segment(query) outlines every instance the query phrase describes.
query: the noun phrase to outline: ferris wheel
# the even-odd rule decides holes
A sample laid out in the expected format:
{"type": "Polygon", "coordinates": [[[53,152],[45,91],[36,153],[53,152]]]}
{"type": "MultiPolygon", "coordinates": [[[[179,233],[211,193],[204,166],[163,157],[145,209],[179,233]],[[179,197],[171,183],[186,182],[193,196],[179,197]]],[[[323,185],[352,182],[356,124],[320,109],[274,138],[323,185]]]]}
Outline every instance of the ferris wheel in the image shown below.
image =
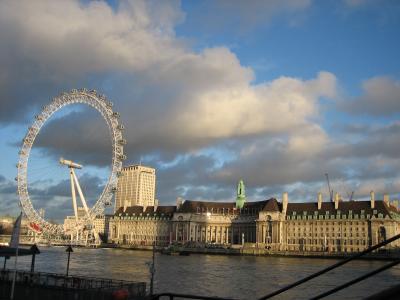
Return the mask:
{"type": "Polygon", "coordinates": [[[23,140],[22,146],[19,152],[19,161],[17,165],[18,173],[16,178],[17,182],[17,190],[20,202],[20,206],[30,222],[38,229],[45,234],[60,235],[64,234],[64,230],[63,225],[55,224],[45,220],[43,214],[36,210],[32,204],[29,194],[28,181],[27,177],[28,171],[28,162],[33,144],[41,129],[48,119],[56,112],[69,105],[76,104],[83,104],[93,108],[99,112],[105,121],[110,133],[112,145],[112,149],[111,172],[103,190],[94,205],[88,209],[86,216],[78,220],[77,226],[83,227],[91,222],[96,216],[103,215],[105,207],[111,205],[113,194],[117,188],[118,177],[121,175],[122,163],[126,158],[123,151],[123,146],[127,143],[122,134],[124,127],[119,121],[119,113],[112,111],[113,104],[103,95],[99,94],[94,90],[81,89],[79,90],[74,89],[68,93],[62,93],[51,101],[48,105],[44,106],[40,114],[36,115],[33,123],[29,128],[23,140]]]}

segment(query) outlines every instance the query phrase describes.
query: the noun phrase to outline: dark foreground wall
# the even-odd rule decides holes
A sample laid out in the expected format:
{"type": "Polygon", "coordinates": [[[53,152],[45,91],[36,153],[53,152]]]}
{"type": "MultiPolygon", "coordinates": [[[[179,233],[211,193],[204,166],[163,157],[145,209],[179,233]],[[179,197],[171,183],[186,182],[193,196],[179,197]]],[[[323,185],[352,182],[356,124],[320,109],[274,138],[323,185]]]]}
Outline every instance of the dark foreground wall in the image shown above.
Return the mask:
{"type": "MultiPolygon", "coordinates": [[[[33,286],[17,283],[15,287],[14,300],[85,300],[102,300],[121,299],[118,294],[119,290],[74,290],[68,289],[37,286],[33,286]]],[[[6,299],[10,299],[11,287],[11,283],[2,281],[0,284],[0,300],[6,299]]],[[[142,299],[147,299],[143,296],[138,296],[130,295],[125,292],[121,294],[129,296],[125,299],[137,300],[142,299]]]]}
{"type": "MultiPolygon", "coordinates": [[[[84,299],[93,300],[97,299],[101,300],[112,299],[112,292],[101,291],[95,290],[71,290],[67,289],[25,285],[18,282],[15,287],[14,296],[14,300],[25,300],[29,299],[36,300],[51,300],[55,299],[60,300],[77,300],[84,299]]],[[[11,284],[8,282],[0,282],[0,299],[10,299],[11,288],[11,284]]]]}
{"type": "MultiPolygon", "coordinates": [[[[16,271],[16,284],[14,292],[14,299],[17,300],[44,300],[48,299],[63,300],[82,300],[86,299],[90,300],[127,299],[143,299],[146,293],[146,283],[142,282],[133,282],[114,280],[102,278],[67,276],[61,274],[47,273],[42,273],[38,272],[32,273],[25,271],[16,271]]],[[[10,299],[12,280],[14,274],[14,270],[0,270],[0,300],[5,299],[10,299]]]]}

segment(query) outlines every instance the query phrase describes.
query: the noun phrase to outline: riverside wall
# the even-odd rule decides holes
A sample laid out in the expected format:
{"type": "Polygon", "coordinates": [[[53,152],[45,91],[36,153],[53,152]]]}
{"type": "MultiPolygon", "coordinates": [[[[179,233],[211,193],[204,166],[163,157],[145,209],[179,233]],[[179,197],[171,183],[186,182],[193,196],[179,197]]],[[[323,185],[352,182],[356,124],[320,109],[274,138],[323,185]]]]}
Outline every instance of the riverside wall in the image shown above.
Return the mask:
{"type": "MultiPolygon", "coordinates": [[[[212,248],[200,247],[196,248],[180,247],[175,247],[175,251],[197,254],[217,255],[256,256],[266,256],[287,257],[322,258],[338,259],[345,258],[355,255],[357,253],[341,252],[331,252],[291,251],[272,251],[264,248],[235,246],[230,248],[212,248]]],[[[359,259],[370,260],[392,260],[400,258],[400,248],[399,250],[395,250],[369,253],[359,259]]],[[[131,250],[137,250],[152,251],[153,247],[152,246],[136,245],[126,245],[104,244],[99,247],[106,248],[111,248],[131,250]]],[[[160,252],[163,248],[158,246],[155,251],[160,252]]]]}

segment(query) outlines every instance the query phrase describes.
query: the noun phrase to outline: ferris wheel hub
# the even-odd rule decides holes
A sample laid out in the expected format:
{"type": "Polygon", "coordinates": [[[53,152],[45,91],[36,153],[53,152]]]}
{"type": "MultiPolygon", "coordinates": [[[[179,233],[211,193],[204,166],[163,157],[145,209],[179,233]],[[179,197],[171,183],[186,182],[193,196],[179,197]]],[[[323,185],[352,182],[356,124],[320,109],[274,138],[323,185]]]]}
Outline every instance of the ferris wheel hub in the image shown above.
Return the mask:
{"type": "Polygon", "coordinates": [[[82,169],[83,167],[83,166],[74,162],[70,160],[65,160],[65,159],[61,157],[59,161],[60,164],[68,166],[69,168],[82,169]]]}

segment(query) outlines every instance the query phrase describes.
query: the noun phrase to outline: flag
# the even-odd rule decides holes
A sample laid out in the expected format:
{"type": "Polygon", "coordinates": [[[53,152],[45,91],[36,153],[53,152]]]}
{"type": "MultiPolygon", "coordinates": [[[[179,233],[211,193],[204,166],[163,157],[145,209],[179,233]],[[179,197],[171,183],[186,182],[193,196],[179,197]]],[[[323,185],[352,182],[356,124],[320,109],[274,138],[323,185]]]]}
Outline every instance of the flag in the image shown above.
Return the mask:
{"type": "Polygon", "coordinates": [[[21,213],[14,223],[13,230],[10,243],[10,247],[13,248],[17,248],[19,245],[19,238],[21,225],[22,215],[22,211],[21,213]]]}

